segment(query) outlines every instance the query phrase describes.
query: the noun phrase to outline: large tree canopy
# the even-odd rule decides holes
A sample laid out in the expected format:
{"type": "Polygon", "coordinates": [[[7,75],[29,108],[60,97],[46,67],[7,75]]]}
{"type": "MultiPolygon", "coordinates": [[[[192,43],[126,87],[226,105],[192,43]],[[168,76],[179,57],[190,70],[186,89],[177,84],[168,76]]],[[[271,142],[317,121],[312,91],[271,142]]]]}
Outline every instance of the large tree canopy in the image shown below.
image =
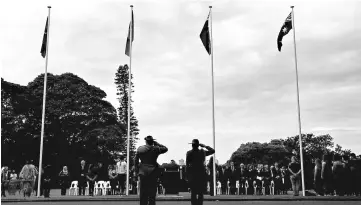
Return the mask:
{"type": "MultiPolygon", "coordinates": [[[[44,136],[44,147],[43,160],[44,164],[50,164],[58,169],[63,165],[71,165],[81,157],[92,161],[99,157],[111,158],[112,153],[118,151],[122,151],[124,127],[118,122],[115,108],[108,102],[104,100],[106,93],[102,90],[89,84],[81,78],[71,73],[67,73],[60,75],[56,75],[48,74],[47,81],[46,106],[44,136]]],[[[43,91],[44,73],[36,78],[26,86],[17,85],[2,80],[2,156],[3,163],[16,164],[21,167],[26,159],[33,160],[37,164],[39,157],[39,152],[41,128],[43,97],[43,91]]]]}
{"type": "MultiPolygon", "coordinates": [[[[275,162],[288,163],[294,149],[298,154],[300,149],[299,144],[299,135],[293,137],[289,137],[285,139],[276,139],[272,140],[268,143],[250,142],[245,144],[241,144],[239,148],[233,153],[230,160],[239,163],[268,163],[270,164],[275,162]]],[[[316,158],[321,158],[323,154],[332,152],[331,148],[333,148],[333,138],[329,135],[322,135],[316,136],[312,134],[305,134],[302,136],[304,160],[309,161],[316,158]]],[[[338,152],[350,152],[349,150],[343,151],[342,150],[338,152]]]]}

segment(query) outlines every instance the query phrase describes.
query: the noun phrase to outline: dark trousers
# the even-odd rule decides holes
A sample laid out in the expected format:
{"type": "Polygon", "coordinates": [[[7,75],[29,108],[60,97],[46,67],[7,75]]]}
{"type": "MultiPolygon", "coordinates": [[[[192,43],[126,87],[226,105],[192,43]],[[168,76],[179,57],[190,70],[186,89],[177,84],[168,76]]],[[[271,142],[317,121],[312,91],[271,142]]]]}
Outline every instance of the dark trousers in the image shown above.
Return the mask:
{"type": "Polygon", "coordinates": [[[86,178],[81,176],[81,178],[79,178],[78,183],[78,187],[79,187],[78,191],[78,195],[85,195],[85,188],[87,185],[87,183],[86,178]]]}
{"type": "Polygon", "coordinates": [[[48,198],[49,196],[50,198],[50,179],[45,179],[43,183],[43,189],[44,197],[48,198]]]}
{"type": "Polygon", "coordinates": [[[3,197],[7,196],[5,194],[5,182],[1,182],[1,196],[3,197]]]}
{"type": "Polygon", "coordinates": [[[334,182],[334,190],[335,190],[337,195],[339,195],[343,196],[344,194],[343,184],[344,180],[341,176],[334,176],[333,180],[334,182]]]}
{"type": "Polygon", "coordinates": [[[157,177],[156,172],[153,172],[153,173],[147,176],[144,176],[140,175],[140,205],[154,205],[157,203],[155,202],[157,187],[157,177]]]}
{"type": "Polygon", "coordinates": [[[199,192],[191,191],[191,205],[203,205],[203,193],[199,192]]]}
{"type": "Polygon", "coordinates": [[[294,192],[294,196],[298,196],[299,194],[300,183],[300,179],[299,175],[297,176],[290,176],[291,184],[292,184],[292,188],[294,192]]]}
{"type": "Polygon", "coordinates": [[[318,195],[323,195],[323,190],[322,185],[323,187],[322,180],[323,179],[318,178],[320,179],[316,179],[314,183],[314,187],[315,191],[318,195]]]}
{"type": "Polygon", "coordinates": [[[92,197],[93,194],[95,182],[93,181],[88,181],[89,185],[89,195],[91,195],[92,197]]]}
{"type": "Polygon", "coordinates": [[[125,193],[126,187],[125,188],[126,184],[125,186],[126,180],[126,174],[119,174],[118,177],[119,188],[121,191],[121,192],[125,193]]]}
{"type": "Polygon", "coordinates": [[[221,191],[222,193],[221,192],[222,195],[226,194],[227,188],[227,182],[228,181],[224,182],[225,181],[221,182],[221,191]]]}
{"type": "Polygon", "coordinates": [[[85,186],[79,186],[79,190],[78,195],[85,195],[85,186]]]}
{"type": "Polygon", "coordinates": [[[65,182],[63,180],[60,184],[61,191],[61,195],[63,196],[66,195],[66,189],[68,188],[68,184],[65,182]]]}

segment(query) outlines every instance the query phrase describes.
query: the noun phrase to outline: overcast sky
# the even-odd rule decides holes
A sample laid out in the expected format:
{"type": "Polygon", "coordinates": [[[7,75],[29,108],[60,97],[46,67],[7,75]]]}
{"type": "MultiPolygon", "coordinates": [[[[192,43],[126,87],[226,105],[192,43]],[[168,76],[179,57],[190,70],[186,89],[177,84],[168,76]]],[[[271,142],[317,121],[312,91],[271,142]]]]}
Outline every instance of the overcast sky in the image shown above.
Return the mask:
{"type": "Polygon", "coordinates": [[[3,79],[11,82],[26,85],[44,71],[45,60],[41,57],[40,52],[48,5],[52,5],[51,16],[48,72],[58,75],[67,72],[73,73],[105,91],[109,102],[118,107],[114,77],[118,66],[130,63],[124,52],[130,17],[130,4],[134,4],[135,34],[133,48],[132,71],[134,78],[135,92],[133,96],[135,113],[139,123],[141,145],[146,135],[151,135],[169,148],[169,152],[159,158],[160,163],[184,158],[192,138],[197,138],[203,143],[212,146],[212,115],[210,58],[202,44],[199,35],[209,11],[208,5],[213,5],[214,66],[215,82],[216,155],[220,162],[225,162],[242,143],[254,141],[262,142],[298,135],[297,106],[293,39],[292,32],[284,37],[282,52],[278,52],[276,40],[281,26],[291,10],[289,6],[294,4],[299,76],[302,129],[303,133],[330,134],[338,144],[361,155],[361,0],[324,1],[320,0],[254,1],[170,1],[64,0],[50,1],[4,0],[1,6],[1,70],[3,79]]]}

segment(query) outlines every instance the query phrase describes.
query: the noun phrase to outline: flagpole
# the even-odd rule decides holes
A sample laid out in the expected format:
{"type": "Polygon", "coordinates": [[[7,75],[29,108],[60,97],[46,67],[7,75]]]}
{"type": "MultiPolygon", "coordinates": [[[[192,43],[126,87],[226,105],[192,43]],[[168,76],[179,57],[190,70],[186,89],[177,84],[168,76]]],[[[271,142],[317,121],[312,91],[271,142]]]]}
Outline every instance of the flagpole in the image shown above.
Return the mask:
{"type": "Polygon", "coordinates": [[[131,74],[132,56],[132,49],[133,27],[133,5],[131,5],[131,22],[129,34],[130,38],[130,48],[129,53],[130,57],[129,70],[129,82],[128,91],[128,122],[127,145],[127,170],[126,189],[126,194],[128,197],[129,193],[129,168],[130,160],[129,162],[130,156],[130,127],[131,111],[130,107],[131,103],[131,74]]]}
{"type": "MultiPolygon", "coordinates": [[[[210,23],[209,21],[210,27],[210,39],[211,43],[210,44],[211,58],[211,62],[212,80],[212,114],[213,132],[213,148],[215,151],[215,121],[214,96],[214,78],[213,59],[213,42],[212,23],[212,6],[209,6],[210,10],[210,23]]],[[[217,193],[216,192],[216,168],[215,164],[216,156],[214,152],[213,157],[213,186],[214,190],[213,191],[214,197],[217,193]]]]}
{"type": "Polygon", "coordinates": [[[298,74],[297,61],[296,44],[295,37],[295,33],[294,14],[294,9],[293,11],[294,6],[291,6],[292,10],[292,25],[293,29],[294,45],[295,64],[296,74],[297,95],[298,114],[299,130],[299,135],[300,153],[301,168],[302,182],[302,188],[303,196],[305,196],[305,189],[304,174],[303,153],[302,142],[301,123],[300,109],[299,90],[298,74]]]}
{"type": "Polygon", "coordinates": [[[48,21],[46,27],[47,25],[47,32],[46,53],[45,71],[44,80],[43,99],[42,119],[41,134],[40,152],[39,167],[38,182],[37,193],[37,197],[40,197],[41,181],[42,164],[43,146],[44,131],[45,117],[46,100],[47,80],[47,76],[48,56],[49,39],[50,33],[50,12],[51,6],[48,6],[48,21]]]}

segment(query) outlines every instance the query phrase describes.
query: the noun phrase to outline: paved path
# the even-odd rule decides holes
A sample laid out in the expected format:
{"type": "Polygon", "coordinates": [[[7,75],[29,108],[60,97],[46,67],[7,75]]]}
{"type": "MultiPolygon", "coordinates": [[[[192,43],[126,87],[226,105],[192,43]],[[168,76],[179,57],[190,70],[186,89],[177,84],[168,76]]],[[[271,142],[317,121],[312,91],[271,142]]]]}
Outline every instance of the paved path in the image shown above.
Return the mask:
{"type": "MultiPolygon", "coordinates": [[[[25,198],[21,195],[17,193],[16,194],[1,198],[1,202],[23,202],[25,205],[29,202],[44,202],[54,204],[74,204],[80,203],[93,204],[97,204],[101,202],[112,204],[122,202],[122,204],[126,202],[130,204],[139,204],[139,198],[137,195],[123,196],[116,195],[98,196],[68,196],[70,195],[62,196],[60,194],[60,190],[51,190],[50,198],[42,198],[44,197],[37,198],[36,196],[26,197],[25,198]]],[[[211,204],[216,201],[230,203],[237,202],[237,204],[246,202],[249,203],[256,201],[259,202],[276,202],[289,201],[296,202],[303,201],[308,202],[306,201],[329,202],[338,202],[338,204],[342,204],[346,201],[354,201],[361,205],[361,197],[327,197],[307,196],[305,197],[301,196],[295,197],[291,195],[271,195],[265,196],[243,195],[224,195],[212,196],[206,195],[204,200],[211,204]]],[[[161,203],[161,204],[166,201],[172,204],[185,204],[190,203],[190,194],[185,192],[186,193],[180,193],[180,195],[157,195],[157,201],[161,203]]]]}

